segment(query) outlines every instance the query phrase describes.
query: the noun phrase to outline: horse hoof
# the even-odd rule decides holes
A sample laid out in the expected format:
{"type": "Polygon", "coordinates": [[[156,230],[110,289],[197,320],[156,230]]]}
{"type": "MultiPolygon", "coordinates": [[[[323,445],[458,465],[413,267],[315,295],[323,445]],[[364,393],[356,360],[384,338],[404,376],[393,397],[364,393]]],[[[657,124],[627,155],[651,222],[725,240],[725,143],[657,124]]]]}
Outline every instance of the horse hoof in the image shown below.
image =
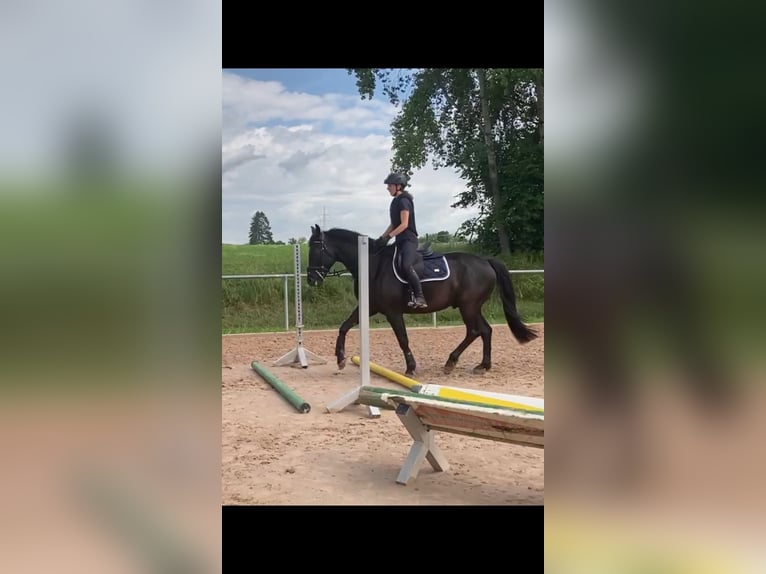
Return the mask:
{"type": "Polygon", "coordinates": [[[416,373],[415,372],[414,370],[408,370],[405,372],[405,376],[411,377],[412,376],[416,373]]]}
{"type": "Polygon", "coordinates": [[[345,368],[346,364],[346,360],[345,358],[339,361],[338,362],[338,368],[339,370],[343,370],[345,368]]]}
{"type": "Polygon", "coordinates": [[[450,374],[454,369],[454,365],[445,365],[443,368],[443,372],[446,374],[450,374]]]}
{"type": "Polygon", "coordinates": [[[477,366],[472,369],[472,373],[476,375],[484,375],[488,370],[488,369],[482,366],[477,366]]]}

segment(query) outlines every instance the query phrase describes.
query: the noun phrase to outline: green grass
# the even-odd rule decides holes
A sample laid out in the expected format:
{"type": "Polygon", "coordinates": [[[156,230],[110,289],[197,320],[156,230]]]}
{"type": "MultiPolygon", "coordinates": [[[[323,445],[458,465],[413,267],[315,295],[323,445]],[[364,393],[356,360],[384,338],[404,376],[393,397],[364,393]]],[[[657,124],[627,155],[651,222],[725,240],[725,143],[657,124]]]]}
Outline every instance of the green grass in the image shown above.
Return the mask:
{"type": "MultiPolygon", "coordinates": [[[[294,270],[293,245],[222,245],[222,275],[267,274],[282,274],[287,273],[292,274],[294,270]]],[[[304,272],[308,264],[308,245],[301,245],[302,271],[304,272]]]]}
{"type": "MultiPolygon", "coordinates": [[[[285,314],[284,279],[280,278],[222,280],[222,333],[285,331],[285,314]]],[[[222,275],[290,274],[288,285],[289,331],[295,328],[295,298],[293,249],[293,245],[252,246],[248,245],[222,245],[222,275]]],[[[358,303],[353,294],[351,277],[327,277],[321,287],[310,287],[303,276],[301,286],[304,329],[337,329],[358,303]]],[[[542,322],[544,318],[544,274],[513,274],[511,278],[514,284],[519,312],[524,322],[542,322]]],[[[543,254],[516,254],[508,258],[500,257],[512,269],[544,269],[543,254]]],[[[490,323],[505,323],[497,288],[483,308],[484,315],[490,323]]],[[[436,313],[437,325],[463,325],[458,309],[448,309],[436,313]]],[[[406,326],[433,326],[433,314],[424,315],[405,315],[406,326]]],[[[442,252],[455,250],[472,251],[471,246],[451,244],[433,244],[434,250],[442,252]]],[[[370,318],[370,328],[389,326],[385,318],[378,314],[370,318]]],[[[305,273],[308,255],[308,246],[304,244],[301,248],[301,272],[305,273]]]]}

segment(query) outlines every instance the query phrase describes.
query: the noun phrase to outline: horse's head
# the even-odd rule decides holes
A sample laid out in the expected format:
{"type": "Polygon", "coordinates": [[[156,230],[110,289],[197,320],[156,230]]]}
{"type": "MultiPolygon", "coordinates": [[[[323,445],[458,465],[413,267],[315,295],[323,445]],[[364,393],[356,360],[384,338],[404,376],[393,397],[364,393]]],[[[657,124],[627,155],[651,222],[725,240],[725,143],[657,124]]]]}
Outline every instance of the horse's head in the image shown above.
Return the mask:
{"type": "Polygon", "coordinates": [[[309,241],[309,253],[308,260],[307,277],[309,285],[314,286],[321,284],[330,269],[337,260],[326,244],[324,232],[320,229],[319,224],[311,227],[312,232],[309,241]]]}

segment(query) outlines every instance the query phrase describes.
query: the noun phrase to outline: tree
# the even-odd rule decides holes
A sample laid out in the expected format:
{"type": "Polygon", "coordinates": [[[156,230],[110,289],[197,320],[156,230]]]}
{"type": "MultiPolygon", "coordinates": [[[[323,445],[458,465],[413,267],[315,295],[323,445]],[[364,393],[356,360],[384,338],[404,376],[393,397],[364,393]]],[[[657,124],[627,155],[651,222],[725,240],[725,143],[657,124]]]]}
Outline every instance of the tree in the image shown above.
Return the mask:
{"type": "Polygon", "coordinates": [[[450,240],[450,233],[447,231],[439,231],[436,235],[436,242],[441,243],[448,243],[450,240]]]}
{"type": "Polygon", "coordinates": [[[391,69],[347,69],[355,75],[361,99],[372,98],[377,85],[381,84],[385,95],[397,106],[406,94],[399,113],[392,123],[394,156],[392,168],[409,173],[424,166],[430,156],[435,167],[453,166],[467,182],[467,188],[451,207],[480,206],[480,216],[465,224],[465,235],[475,235],[483,247],[504,253],[514,250],[541,250],[543,245],[543,160],[542,107],[543,74],[541,69],[426,69],[416,71],[400,70],[392,77],[391,69]]]}
{"type": "Polygon", "coordinates": [[[272,233],[268,219],[264,213],[260,211],[256,211],[251,220],[249,238],[249,245],[266,244],[274,244],[272,233]]]}

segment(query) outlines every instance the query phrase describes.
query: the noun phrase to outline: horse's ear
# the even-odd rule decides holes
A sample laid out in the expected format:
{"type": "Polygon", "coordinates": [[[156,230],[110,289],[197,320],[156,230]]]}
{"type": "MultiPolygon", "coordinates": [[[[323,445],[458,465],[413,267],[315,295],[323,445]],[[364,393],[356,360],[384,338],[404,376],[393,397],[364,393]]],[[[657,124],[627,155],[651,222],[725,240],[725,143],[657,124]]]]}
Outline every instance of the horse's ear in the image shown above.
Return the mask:
{"type": "Polygon", "coordinates": [[[312,232],[312,236],[317,235],[318,233],[318,225],[312,225],[311,228],[312,232]]]}

